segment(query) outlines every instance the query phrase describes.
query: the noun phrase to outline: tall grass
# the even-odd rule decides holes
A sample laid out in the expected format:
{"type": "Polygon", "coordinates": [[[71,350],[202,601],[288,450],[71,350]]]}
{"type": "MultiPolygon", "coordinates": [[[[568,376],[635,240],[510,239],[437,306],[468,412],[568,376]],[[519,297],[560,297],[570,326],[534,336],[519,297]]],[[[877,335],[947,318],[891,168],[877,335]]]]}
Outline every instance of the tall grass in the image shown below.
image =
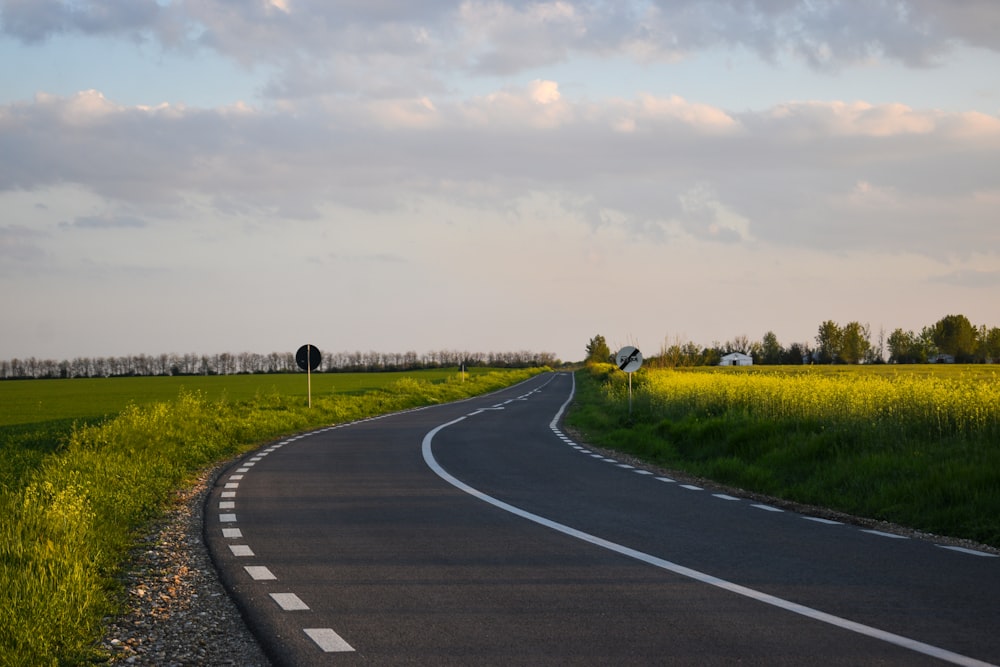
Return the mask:
{"type": "Polygon", "coordinates": [[[1000,547],[1000,386],[997,375],[983,374],[982,370],[922,374],[856,371],[843,373],[775,369],[761,370],[740,369],[639,372],[633,379],[633,413],[629,419],[624,375],[612,366],[595,367],[581,377],[580,407],[569,420],[600,444],[624,449],[654,462],[750,490],[975,541],[1000,547]]]}
{"type": "Polygon", "coordinates": [[[357,395],[330,395],[314,398],[312,410],[300,399],[265,393],[247,401],[210,400],[196,392],[183,392],[176,400],[129,407],[105,423],[77,426],[63,445],[0,492],[0,664],[13,666],[77,664],[102,658],[96,650],[102,619],[119,612],[122,597],[116,577],[142,528],[166,506],[173,492],[189,483],[197,471],[272,438],[326,424],[347,421],[417,406],[449,401],[501,388],[532,376],[538,369],[481,374],[462,382],[457,377],[438,384],[406,377],[384,388],[357,395]]]}

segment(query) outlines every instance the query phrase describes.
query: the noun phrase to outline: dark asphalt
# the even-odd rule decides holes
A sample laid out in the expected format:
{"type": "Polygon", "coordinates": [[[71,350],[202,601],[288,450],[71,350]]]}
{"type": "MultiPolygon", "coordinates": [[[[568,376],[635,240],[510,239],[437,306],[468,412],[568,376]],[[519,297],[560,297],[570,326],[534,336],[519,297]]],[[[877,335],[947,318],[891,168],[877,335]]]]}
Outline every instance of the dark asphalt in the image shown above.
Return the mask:
{"type": "Polygon", "coordinates": [[[718,497],[712,489],[695,490],[581,449],[550,425],[572,391],[570,374],[549,374],[489,396],[315,432],[244,458],[220,476],[206,508],[205,537],[224,581],[274,661],[284,665],[375,664],[381,665],[650,664],[868,665],[1000,664],[1000,558],[948,550],[930,541],[875,535],[850,525],[821,523],[791,512],[771,511],[750,500],[718,497]],[[494,502],[471,495],[443,479],[425,461],[424,443],[433,464],[494,502]],[[265,567],[274,579],[254,580],[245,567],[265,567]],[[506,504],[539,518],[540,524],[496,506],[506,504]],[[593,539],[580,539],[559,531],[576,531],[593,539]]]}

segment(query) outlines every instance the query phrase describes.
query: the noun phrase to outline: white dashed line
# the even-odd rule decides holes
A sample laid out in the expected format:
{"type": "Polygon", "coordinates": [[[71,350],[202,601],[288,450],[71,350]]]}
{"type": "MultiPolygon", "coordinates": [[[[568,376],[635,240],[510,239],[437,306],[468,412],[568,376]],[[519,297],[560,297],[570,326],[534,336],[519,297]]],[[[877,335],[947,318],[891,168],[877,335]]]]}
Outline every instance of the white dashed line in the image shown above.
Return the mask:
{"type": "Polygon", "coordinates": [[[273,580],[277,580],[276,576],[265,566],[246,566],[244,568],[254,581],[273,580]]]}
{"type": "Polygon", "coordinates": [[[282,610],[287,611],[295,611],[307,610],[311,609],[294,593],[271,593],[270,595],[282,610]]]}
{"type": "Polygon", "coordinates": [[[239,486],[239,482],[227,482],[224,486],[225,489],[237,489],[239,486]]]}
{"type": "Polygon", "coordinates": [[[238,481],[243,479],[245,475],[241,474],[234,474],[229,477],[229,480],[234,481],[238,481]]]}
{"type": "Polygon", "coordinates": [[[236,497],[236,492],[234,491],[225,491],[221,492],[220,497],[225,498],[232,498],[236,497]]]}
{"type": "Polygon", "coordinates": [[[230,509],[235,509],[235,501],[221,501],[219,504],[219,510],[230,509]]]}
{"type": "Polygon", "coordinates": [[[936,545],[940,548],[976,556],[994,558],[1000,557],[996,554],[955,546],[943,545],[936,545]]]}
{"type": "Polygon", "coordinates": [[[248,545],[229,545],[229,547],[234,556],[239,557],[251,557],[255,555],[248,545]]]}
{"type": "Polygon", "coordinates": [[[681,487],[690,490],[695,491],[699,491],[704,490],[700,487],[693,485],[686,484],[682,484],[681,487]]]}
{"type": "Polygon", "coordinates": [[[803,519],[811,521],[828,525],[843,525],[842,522],[837,521],[818,517],[802,516],[803,519]]]}
{"type": "Polygon", "coordinates": [[[755,508],[767,511],[780,513],[784,511],[784,510],[772,506],[761,504],[752,504],[751,506],[755,508]]]}
{"type": "Polygon", "coordinates": [[[653,473],[649,471],[645,470],[638,469],[634,471],[636,472],[634,473],[641,475],[653,475],[653,473]]]}
{"type": "Polygon", "coordinates": [[[219,518],[220,522],[227,523],[236,522],[237,518],[235,513],[220,513],[219,518]]]}
{"type": "Polygon", "coordinates": [[[237,528],[222,528],[223,538],[242,538],[242,534],[241,529],[237,528]]]}
{"type": "Polygon", "coordinates": [[[878,536],[890,538],[895,539],[910,539],[905,536],[886,532],[875,530],[865,529],[861,529],[861,533],[862,532],[878,536]]]}
{"type": "Polygon", "coordinates": [[[718,493],[720,494],[711,494],[715,497],[723,500],[732,501],[736,501],[741,499],[725,494],[718,493]]]}
{"type": "Polygon", "coordinates": [[[351,652],[355,649],[352,647],[332,629],[328,628],[305,628],[304,631],[324,652],[351,652]]]}
{"type": "Polygon", "coordinates": [[[659,476],[654,478],[656,479],[656,480],[667,483],[676,483],[675,480],[668,477],[659,476]]]}
{"type": "Polygon", "coordinates": [[[627,464],[618,464],[618,467],[625,469],[634,469],[634,466],[627,464]]]}

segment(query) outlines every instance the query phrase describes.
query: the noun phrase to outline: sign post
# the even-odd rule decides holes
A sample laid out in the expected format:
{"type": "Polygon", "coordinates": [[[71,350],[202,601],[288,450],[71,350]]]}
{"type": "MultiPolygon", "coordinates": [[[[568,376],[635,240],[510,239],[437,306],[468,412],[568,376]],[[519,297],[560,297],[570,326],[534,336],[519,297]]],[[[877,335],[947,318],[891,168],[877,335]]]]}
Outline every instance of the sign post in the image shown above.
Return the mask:
{"type": "Polygon", "coordinates": [[[629,405],[629,418],[631,418],[632,410],[632,373],[638,370],[641,366],[643,360],[641,352],[636,348],[632,346],[625,346],[619,350],[615,357],[616,363],[620,370],[626,373],[628,377],[629,405]]]}
{"type": "Polygon", "coordinates": [[[296,353],[296,362],[298,366],[307,372],[308,407],[311,408],[311,372],[320,366],[321,358],[321,353],[319,349],[311,345],[307,344],[300,347],[296,353]]]}

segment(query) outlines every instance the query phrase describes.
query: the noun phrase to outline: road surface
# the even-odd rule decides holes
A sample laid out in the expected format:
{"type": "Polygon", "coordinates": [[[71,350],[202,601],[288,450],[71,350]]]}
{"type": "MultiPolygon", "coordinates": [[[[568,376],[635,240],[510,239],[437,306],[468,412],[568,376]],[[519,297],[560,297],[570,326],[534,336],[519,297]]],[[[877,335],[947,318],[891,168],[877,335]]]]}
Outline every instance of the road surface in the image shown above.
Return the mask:
{"type": "Polygon", "coordinates": [[[248,455],[223,472],[208,499],[204,534],[221,576],[271,658],[279,665],[529,665],[540,664],[849,665],[1000,664],[1000,557],[807,516],[682,482],[590,449],[563,433],[558,423],[575,388],[571,373],[550,373],[488,396],[327,428],[279,441],[248,455]]]}

